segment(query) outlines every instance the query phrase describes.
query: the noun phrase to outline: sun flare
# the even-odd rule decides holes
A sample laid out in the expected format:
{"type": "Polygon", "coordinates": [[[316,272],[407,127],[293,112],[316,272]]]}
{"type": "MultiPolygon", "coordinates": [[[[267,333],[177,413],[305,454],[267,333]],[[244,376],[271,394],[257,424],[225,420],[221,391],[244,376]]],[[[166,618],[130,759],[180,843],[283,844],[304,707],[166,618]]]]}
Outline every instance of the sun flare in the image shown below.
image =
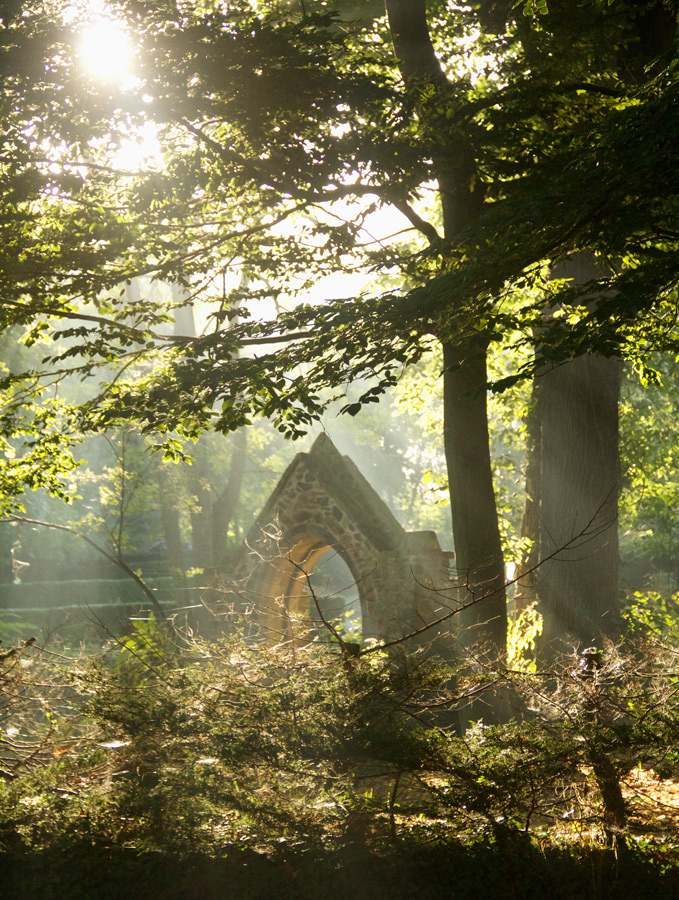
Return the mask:
{"type": "Polygon", "coordinates": [[[129,39],[125,30],[113,20],[107,18],[98,20],[84,29],[80,42],[81,50],[86,67],[92,75],[102,79],[122,79],[129,73],[131,65],[131,51],[129,39]]]}

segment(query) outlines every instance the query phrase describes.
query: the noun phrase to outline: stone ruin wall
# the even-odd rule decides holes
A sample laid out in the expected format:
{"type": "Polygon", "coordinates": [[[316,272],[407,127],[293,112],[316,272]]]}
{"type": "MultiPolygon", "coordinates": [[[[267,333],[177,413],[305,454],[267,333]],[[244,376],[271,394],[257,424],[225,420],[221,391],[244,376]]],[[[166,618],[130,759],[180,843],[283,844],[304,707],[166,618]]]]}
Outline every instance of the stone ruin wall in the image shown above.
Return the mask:
{"type": "MultiPolygon", "coordinates": [[[[326,436],[320,436],[310,452],[296,455],[247,537],[236,573],[241,598],[269,622],[272,634],[285,631],[284,615],[302,615],[301,570],[311,566],[329,547],[335,550],[349,566],[360,596],[364,640],[394,641],[449,613],[457,597],[449,576],[450,554],[442,552],[434,532],[406,532],[350,460],[340,455],[326,436]]],[[[437,638],[439,652],[449,657],[452,653],[451,620],[420,636],[418,643],[425,644],[437,638]]]]}

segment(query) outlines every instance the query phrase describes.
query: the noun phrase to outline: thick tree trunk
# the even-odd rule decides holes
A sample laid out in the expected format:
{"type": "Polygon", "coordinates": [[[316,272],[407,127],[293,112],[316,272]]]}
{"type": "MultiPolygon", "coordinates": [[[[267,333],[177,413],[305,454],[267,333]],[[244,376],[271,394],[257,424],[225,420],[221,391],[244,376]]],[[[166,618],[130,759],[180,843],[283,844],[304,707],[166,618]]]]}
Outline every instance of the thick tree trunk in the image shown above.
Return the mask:
{"type": "MultiPolygon", "coordinates": [[[[554,554],[539,570],[540,607],[545,621],[540,650],[544,658],[549,659],[558,640],[575,640],[582,644],[596,643],[603,635],[615,638],[619,627],[618,587],[619,561],[617,520],[619,477],[618,407],[621,373],[621,361],[588,356],[580,358],[542,374],[540,396],[542,454],[541,558],[554,554]]],[[[635,9],[628,22],[632,39],[625,41],[620,52],[625,54],[620,76],[642,83],[676,41],[677,25],[676,12],[661,2],[650,2],[635,9]]],[[[601,275],[591,254],[579,253],[560,267],[554,277],[568,277],[583,282],[601,275]]],[[[553,16],[561,14],[550,7],[553,16]]]]}
{"type": "MultiPolygon", "coordinates": [[[[543,616],[544,629],[540,645],[540,653],[547,661],[558,648],[564,649],[575,640],[580,644],[597,644],[602,635],[615,636],[618,630],[618,585],[619,563],[618,539],[619,425],[618,407],[621,377],[620,360],[588,355],[546,369],[539,375],[540,385],[538,406],[541,442],[540,556],[542,560],[538,575],[539,608],[543,616]]],[[[590,253],[578,253],[554,269],[554,276],[582,284],[606,274],[590,253]]],[[[596,303],[596,296],[582,302],[596,303]]]]}
{"type": "Polygon", "coordinates": [[[544,619],[544,628],[541,644],[543,656],[550,657],[553,643],[575,641],[581,644],[596,644],[602,634],[614,637],[618,626],[618,573],[619,567],[617,510],[618,488],[618,404],[621,366],[620,361],[591,356],[584,356],[548,370],[541,377],[540,403],[542,473],[541,520],[541,556],[543,560],[538,577],[539,607],[544,619]]]}
{"type": "Polygon", "coordinates": [[[413,80],[427,81],[435,83],[447,83],[447,78],[433,49],[427,17],[425,0],[385,0],[392,40],[403,77],[406,82],[413,80]]]}

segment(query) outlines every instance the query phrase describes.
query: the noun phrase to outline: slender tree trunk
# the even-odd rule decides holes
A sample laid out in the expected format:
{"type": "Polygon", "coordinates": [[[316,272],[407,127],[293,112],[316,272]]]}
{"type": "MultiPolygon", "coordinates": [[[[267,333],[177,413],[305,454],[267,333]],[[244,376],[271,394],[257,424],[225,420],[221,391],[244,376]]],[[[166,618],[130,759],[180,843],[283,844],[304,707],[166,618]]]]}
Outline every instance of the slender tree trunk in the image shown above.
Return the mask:
{"type": "MultiPolygon", "coordinates": [[[[191,512],[193,565],[203,573],[200,577],[200,583],[204,585],[210,584],[216,571],[224,561],[227,548],[227,538],[229,525],[233,519],[241,491],[247,455],[247,439],[245,429],[241,429],[232,436],[232,455],[227,483],[215,498],[215,491],[211,479],[207,447],[204,437],[199,440],[195,449],[195,457],[190,477],[192,490],[196,499],[196,508],[191,512]]],[[[192,306],[185,305],[175,308],[175,333],[195,336],[196,330],[192,306]]],[[[181,298],[179,287],[173,286],[175,302],[180,302],[181,298]]],[[[244,276],[243,286],[248,279],[244,276]]]]}
{"type": "Polygon", "coordinates": [[[527,461],[526,465],[524,506],[520,533],[521,543],[521,550],[515,574],[516,586],[514,601],[516,611],[520,612],[537,601],[537,583],[540,554],[541,440],[539,410],[539,379],[534,379],[532,387],[530,403],[525,419],[527,461]]]}
{"type": "Polygon", "coordinates": [[[462,598],[465,602],[476,601],[461,617],[464,643],[490,642],[496,648],[505,649],[507,622],[504,570],[491,467],[486,396],[486,353],[482,351],[470,358],[465,358],[465,350],[457,345],[444,345],[444,440],[449,479],[449,487],[458,576],[463,586],[462,598]]]}
{"type": "Polygon", "coordinates": [[[191,512],[192,565],[203,573],[200,578],[200,584],[208,584],[213,573],[214,557],[212,522],[213,491],[210,481],[210,477],[205,440],[202,436],[195,445],[194,454],[194,460],[189,473],[189,483],[191,492],[195,499],[195,506],[191,512]]]}
{"type": "Polygon", "coordinates": [[[227,558],[229,525],[233,521],[241,491],[247,458],[247,432],[244,427],[233,433],[231,446],[232,452],[228,478],[226,485],[213,505],[213,543],[214,565],[218,569],[223,567],[227,558]]]}
{"type": "MultiPolygon", "coordinates": [[[[506,650],[506,616],[505,577],[492,477],[486,398],[486,349],[477,345],[470,353],[470,336],[463,333],[443,343],[444,363],[444,446],[449,479],[457,571],[464,587],[463,600],[476,602],[464,616],[464,640],[470,644],[490,644],[503,655],[506,650]]],[[[392,39],[405,83],[417,91],[425,84],[431,85],[451,100],[448,80],[437,58],[431,41],[424,0],[386,0],[392,39]]],[[[470,149],[459,143],[459,138],[451,136],[448,146],[443,146],[434,161],[438,181],[445,237],[454,241],[462,230],[477,220],[483,205],[482,187],[476,176],[475,161],[470,149]]],[[[431,110],[419,109],[420,118],[441,117],[440,105],[433,104],[431,110]]],[[[455,298],[451,296],[451,310],[455,305],[455,298]]]]}
{"type": "Polygon", "coordinates": [[[174,588],[178,595],[186,589],[186,563],[184,556],[178,510],[172,502],[173,491],[168,489],[167,473],[160,468],[158,482],[158,493],[163,529],[167,551],[167,555],[174,588]]]}
{"type": "MultiPolygon", "coordinates": [[[[195,504],[190,513],[191,526],[192,566],[202,572],[201,583],[207,584],[212,574],[214,557],[213,548],[212,519],[212,490],[206,449],[204,439],[200,438],[194,449],[194,461],[188,476],[191,491],[195,499],[195,504]]],[[[174,309],[174,331],[176,335],[195,336],[196,332],[194,313],[192,305],[186,303],[182,290],[178,284],[172,284],[173,301],[176,305],[174,309]]]]}

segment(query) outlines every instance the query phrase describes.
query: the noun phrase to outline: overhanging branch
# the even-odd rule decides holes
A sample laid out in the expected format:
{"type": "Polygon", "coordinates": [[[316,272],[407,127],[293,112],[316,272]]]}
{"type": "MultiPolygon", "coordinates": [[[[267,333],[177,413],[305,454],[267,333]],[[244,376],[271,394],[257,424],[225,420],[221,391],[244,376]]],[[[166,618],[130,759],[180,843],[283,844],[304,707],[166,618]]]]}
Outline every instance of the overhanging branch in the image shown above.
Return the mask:
{"type": "Polygon", "coordinates": [[[95,542],[72,527],[56,523],[52,523],[21,516],[9,515],[0,520],[0,524],[6,523],[10,524],[14,523],[25,524],[67,532],[81,538],[97,552],[122,571],[137,584],[151,603],[156,613],[162,621],[167,621],[167,617],[161,605],[151,590],[139,576],[119,557],[102,548],[95,542]]]}

